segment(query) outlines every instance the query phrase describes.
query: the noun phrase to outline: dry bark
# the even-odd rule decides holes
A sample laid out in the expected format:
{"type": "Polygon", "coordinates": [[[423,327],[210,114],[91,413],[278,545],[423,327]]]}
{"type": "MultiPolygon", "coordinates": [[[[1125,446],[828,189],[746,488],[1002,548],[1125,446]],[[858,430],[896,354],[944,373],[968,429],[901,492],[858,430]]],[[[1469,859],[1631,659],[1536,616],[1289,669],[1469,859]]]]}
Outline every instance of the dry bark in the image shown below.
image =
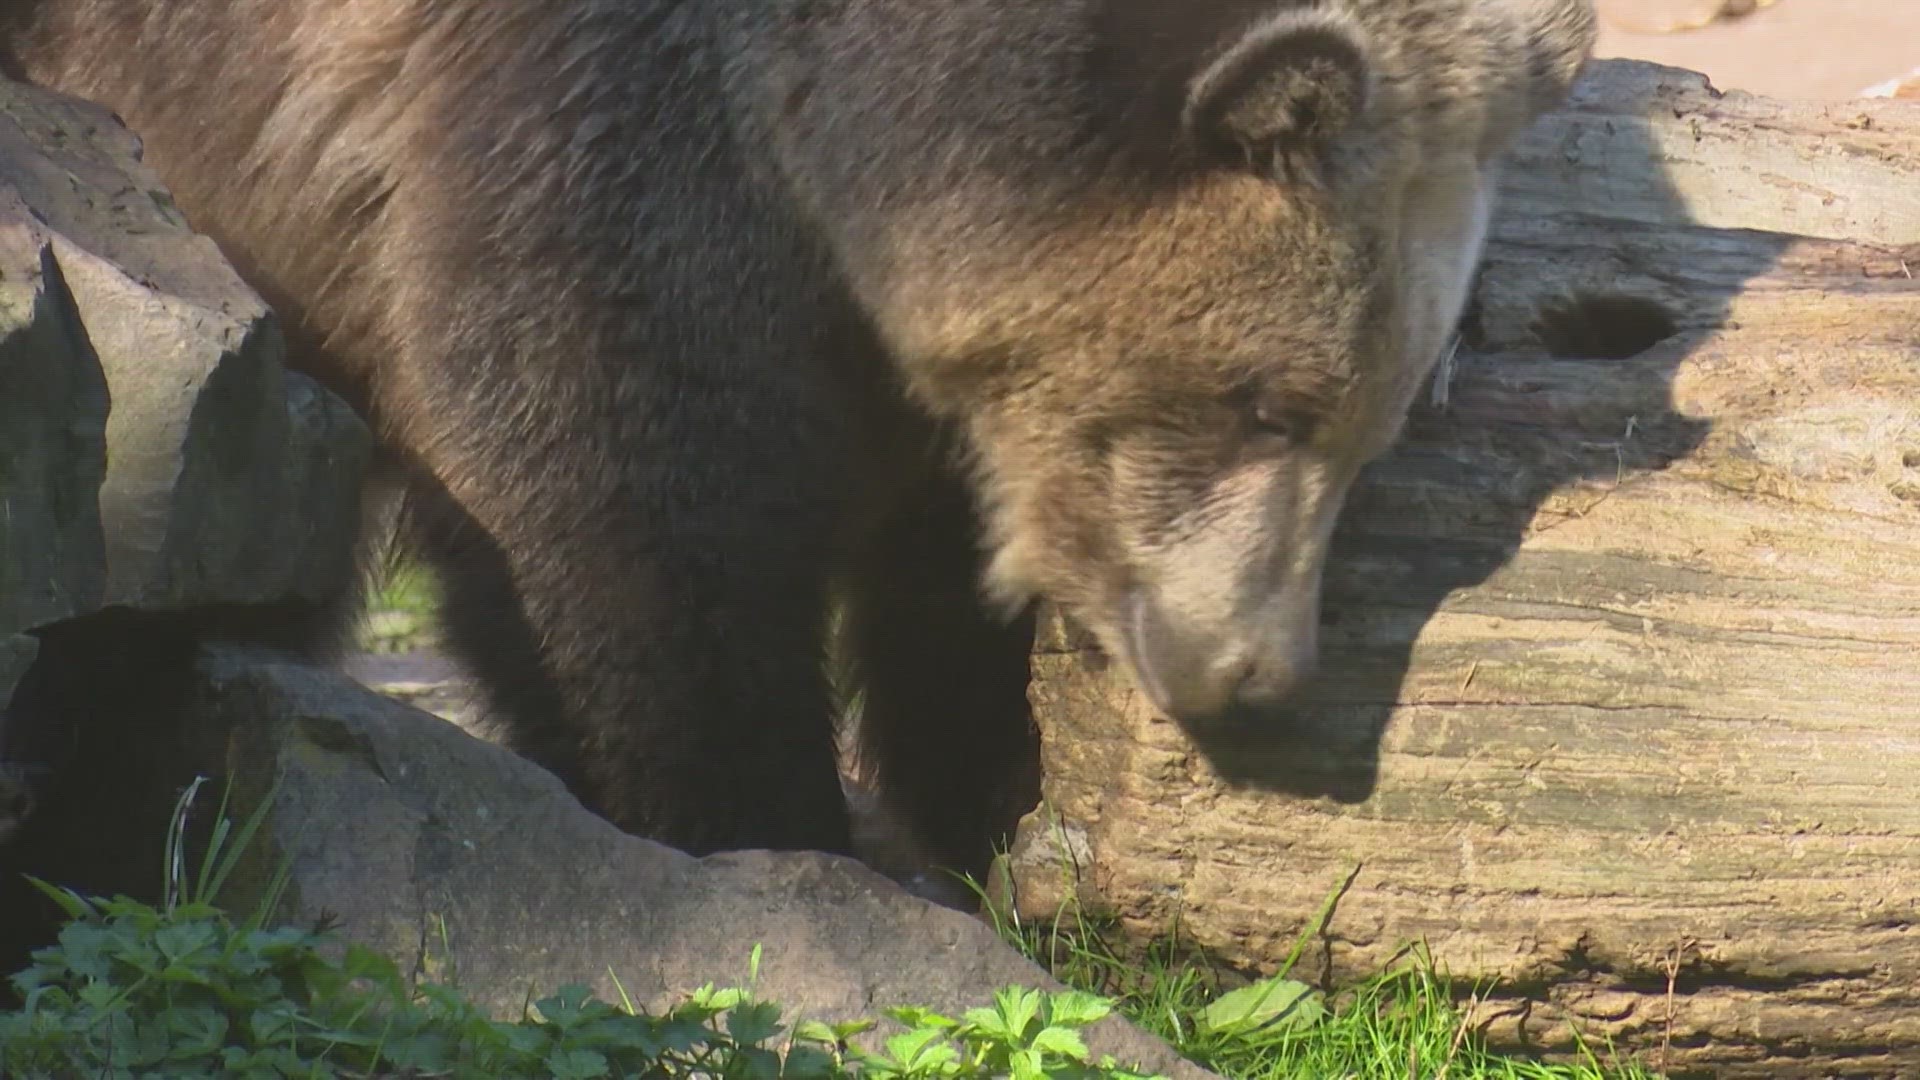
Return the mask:
{"type": "Polygon", "coordinates": [[[1033,698],[1043,733],[1047,804],[1025,823],[1010,866],[1029,916],[1054,911],[1070,852],[1083,900],[1148,935],[1178,923],[1182,938],[1250,968],[1273,968],[1330,892],[1352,877],[1305,966],[1332,985],[1377,970],[1418,939],[1454,977],[1502,981],[1478,1013],[1496,1044],[1565,1051],[1574,1030],[1682,1075],[1915,1075],[1920,1062],[1920,518],[1920,169],[1920,105],[1884,100],[1815,105],[1718,94],[1692,73],[1617,60],[1595,64],[1567,108],[1540,124],[1518,151],[1445,408],[1420,407],[1400,451],[1371,471],[1350,507],[1327,583],[1324,677],[1290,729],[1203,743],[1155,713],[1073,628],[1050,618],[1035,656],[1033,698]]]}

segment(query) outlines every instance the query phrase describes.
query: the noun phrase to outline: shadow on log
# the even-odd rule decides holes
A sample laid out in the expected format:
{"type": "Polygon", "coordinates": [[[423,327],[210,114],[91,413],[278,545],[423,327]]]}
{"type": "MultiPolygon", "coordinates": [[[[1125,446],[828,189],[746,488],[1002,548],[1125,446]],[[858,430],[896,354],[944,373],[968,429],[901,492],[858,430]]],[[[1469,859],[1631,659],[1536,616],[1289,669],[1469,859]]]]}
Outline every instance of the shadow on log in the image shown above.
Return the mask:
{"type": "Polygon", "coordinates": [[[1184,938],[1246,968],[1274,968],[1331,889],[1354,874],[1312,961],[1329,985],[1373,971],[1420,938],[1452,976],[1503,983],[1482,1015],[1496,1044],[1564,1051],[1576,1030],[1682,1075],[1881,1075],[1920,1069],[1920,816],[1908,779],[1920,773],[1920,284],[1920,106],[1890,101],[1794,104],[1714,91],[1695,73],[1613,60],[1592,65],[1567,108],[1543,121],[1517,151],[1444,406],[1418,409],[1399,450],[1370,471],[1348,507],[1326,583],[1323,674],[1291,725],[1247,742],[1201,744],[1148,706],[1073,628],[1048,614],[1035,652],[1032,700],[1043,734],[1046,806],[1023,823],[1011,865],[1026,914],[1044,918],[1059,901],[1061,859],[1077,862],[1081,900],[1150,935],[1178,921],[1184,938]]]}

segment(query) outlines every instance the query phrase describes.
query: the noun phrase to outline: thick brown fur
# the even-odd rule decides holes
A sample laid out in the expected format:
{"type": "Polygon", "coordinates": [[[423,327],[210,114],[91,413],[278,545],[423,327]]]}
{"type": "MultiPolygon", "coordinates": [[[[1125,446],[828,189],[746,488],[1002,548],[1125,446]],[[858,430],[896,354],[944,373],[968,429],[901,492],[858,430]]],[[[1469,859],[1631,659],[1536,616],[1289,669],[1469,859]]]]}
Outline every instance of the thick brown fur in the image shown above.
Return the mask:
{"type": "Polygon", "coordinates": [[[988,837],[1019,811],[1002,777],[1032,756],[1023,692],[1027,624],[1002,617],[1047,594],[1090,625],[1176,714],[1282,693],[1310,660],[1320,552],[1351,475],[1389,442],[1458,311],[1497,157],[1523,124],[1561,99],[1594,34],[1586,0],[534,0],[13,0],[5,50],[20,75],[110,105],[140,136],[179,204],[286,318],[300,363],[367,412],[409,485],[411,540],[446,577],[451,640],[479,669],[506,737],[621,826],[689,849],[849,846],[821,661],[823,616],[834,580],[843,579],[869,752],[884,790],[954,867],[980,869],[988,837]]]}

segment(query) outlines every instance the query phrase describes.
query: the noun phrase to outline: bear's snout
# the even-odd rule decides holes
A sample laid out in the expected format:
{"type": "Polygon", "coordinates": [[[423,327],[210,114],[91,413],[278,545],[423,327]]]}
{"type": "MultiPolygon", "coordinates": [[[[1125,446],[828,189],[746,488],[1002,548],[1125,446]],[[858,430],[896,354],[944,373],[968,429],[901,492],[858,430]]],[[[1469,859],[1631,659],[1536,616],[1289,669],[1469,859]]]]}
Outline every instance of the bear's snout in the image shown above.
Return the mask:
{"type": "Polygon", "coordinates": [[[1124,652],[1139,688],[1157,710],[1184,725],[1207,727],[1255,723],[1287,705],[1301,685],[1313,675],[1317,661],[1316,618],[1289,620],[1252,627],[1230,626],[1213,633],[1177,626],[1146,590],[1134,590],[1128,598],[1123,626],[1124,652]]]}

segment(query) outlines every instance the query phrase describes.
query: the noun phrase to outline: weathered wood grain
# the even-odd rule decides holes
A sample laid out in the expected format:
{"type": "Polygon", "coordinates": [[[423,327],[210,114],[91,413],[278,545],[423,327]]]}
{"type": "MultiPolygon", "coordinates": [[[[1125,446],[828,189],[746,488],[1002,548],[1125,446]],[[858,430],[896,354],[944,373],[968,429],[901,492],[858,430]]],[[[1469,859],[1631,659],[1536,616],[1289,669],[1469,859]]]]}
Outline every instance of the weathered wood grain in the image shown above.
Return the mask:
{"type": "Polygon", "coordinates": [[[1486,1028],[1499,1043],[1567,1050],[1572,1030],[1620,1046],[1679,1075],[1920,1075],[1920,578],[1920,203],[1920,104],[1880,100],[1816,106],[1713,93],[1698,75],[1629,62],[1603,62],[1518,151],[1445,410],[1420,409],[1400,450],[1372,471],[1350,505],[1326,587],[1325,676],[1287,731],[1204,745],[1152,711],[1073,629],[1050,617],[1035,654],[1032,698],[1043,733],[1047,804],[1025,823],[1010,865],[1030,917],[1055,910],[1063,855],[1075,857],[1083,899],[1146,934],[1178,924],[1185,939],[1254,969],[1277,964],[1329,892],[1358,868],[1309,964],[1331,984],[1373,971],[1416,938],[1456,977],[1503,980],[1486,1028]]]}

